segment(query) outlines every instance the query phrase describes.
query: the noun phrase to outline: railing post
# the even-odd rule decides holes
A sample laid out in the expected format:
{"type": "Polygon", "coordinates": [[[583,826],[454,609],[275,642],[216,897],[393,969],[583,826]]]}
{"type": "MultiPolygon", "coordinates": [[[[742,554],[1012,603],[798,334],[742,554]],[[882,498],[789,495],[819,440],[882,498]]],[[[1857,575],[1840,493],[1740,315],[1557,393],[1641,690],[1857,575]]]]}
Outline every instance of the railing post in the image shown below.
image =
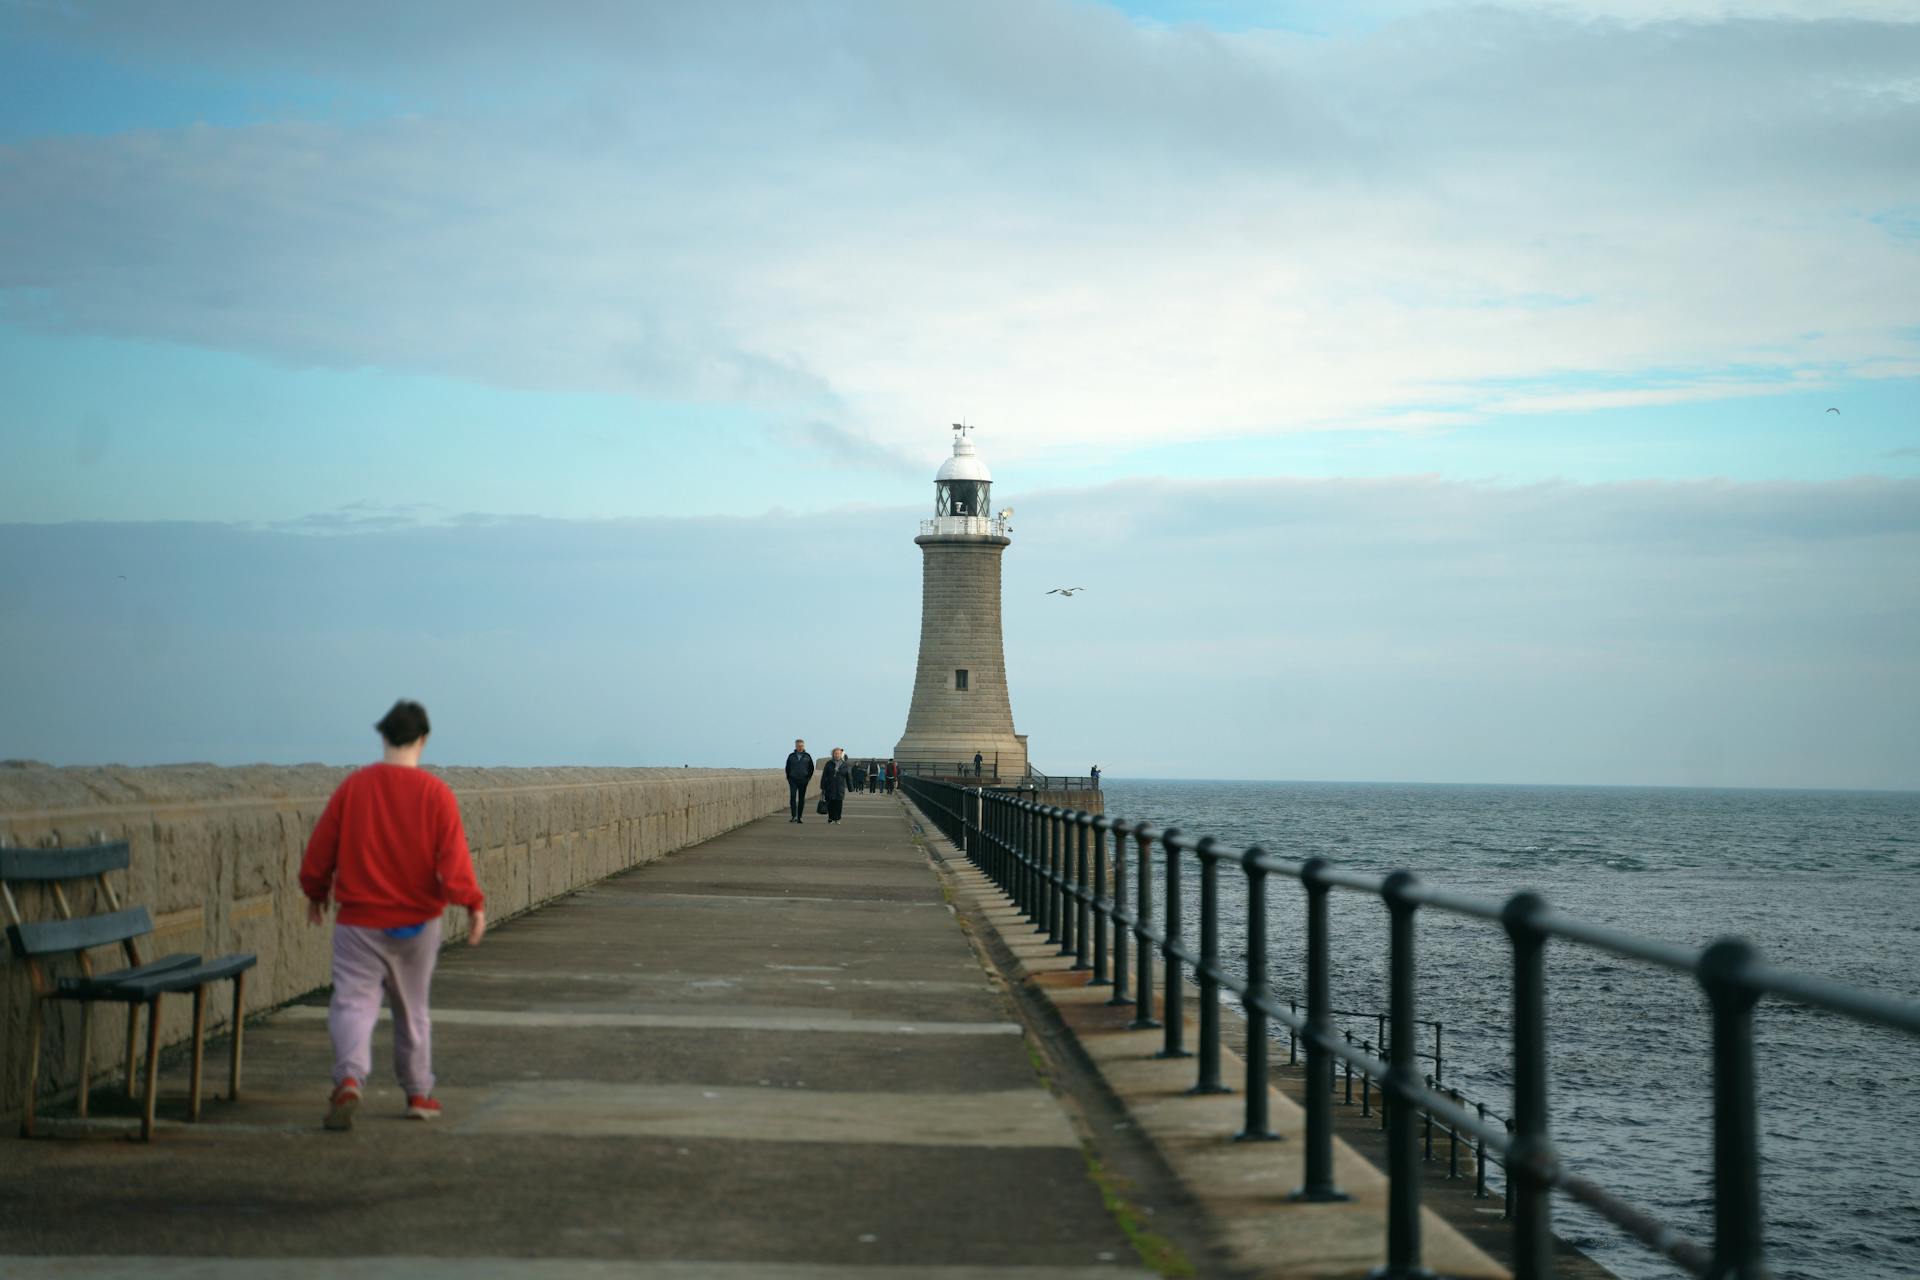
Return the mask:
{"type": "Polygon", "coordinates": [[[1041,828],[1041,810],[1030,800],[1020,800],[1020,860],[1021,878],[1025,883],[1025,902],[1021,902],[1021,910],[1037,927],[1041,927],[1041,828]]]}
{"type": "Polygon", "coordinates": [[[1129,991],[1128,926],[1123,918],[1127,907],[1126,845],[1126,823],[1116,822],[1112,824],[1113,838],[1111,867],[1113,879],[1113,895],[1114,913],[1112,942],[1113,946],[1112,967],[1113,993],[1107,1004],[1115,1006],[1129,1005],[1133,1002],[1129,991]]]}
{"type": "Polygon", "coordinates": [[[1060,939],[1060,929],[1058,888],[1056,810],[1052,805],[1038,809],[1038,835],[1042,876],[1042,918],[1040,922],[1048,942],[1057,944],[1060,939]]]}
{"type": "Polygon", "coordinates": [[[1199,911],[1201,936],[1200,959],[1197,974],[1200,1002],[1198,1076],[1190,1094],[1212,1094],[1231,1092],[1220,1080],[1220,1020],[1218,972],[1219,968],[1218,925],[1218,867],[1211,851],[1216,842],[1211,836],[1200,841],[1197,852],[1200,862],[1201,887],[1199,911]]]}
{"type": "Polygon", "coordinates": [[[1514,1066],[1512,1138],[1506,1163],[1509,1211],[1513,1219],[1513,1264],[1516,1280],[1544,1280],[1552,1274],[1551,1190],[1549,1181],[1553,1159],[1548,1133],[1547,1046],[1545,979],[1545,949],[1548,936],[1539,924],[1549,907],[1538,894],[1520,893],[1507,900],[1501,915],[1513,952],[1513,1060],[1514,1066]]]}
{"type": "MultiPolygon", "coordinates": [[[[1288,1063],[1289,1067],[1297,1065],[1297,1053],[1298,1035],[1294,1026],[1289,1025],[1287,1033],[1288,1043],[1288,1063]]],[[[1297,1019],[1299,1015],[1299,1008],[1297,1000],[1289,999],[1289,1011],[1297,1019]]]]}
{"type": "MultiPolygon", "coordinates": [[[[1422,1136],[1422,1162],[1431,1162],[1433,1158],[1433,1116],[1431,1110],[1423,1105],[1422,1112],[1423,1117],[1422,1136]]],[[[1424,1077],[1424,1083],[1429,1092],[1434,1088],[1434,1077],[1429,1074],[1424,1077]]]]}
{"type": "Polygon", "coordinates": [[[1307,901],[1306,955],[1307,1043],[1304,1182],[1291,1196],[1295,1201],[1316,1202],[1342,1201],[1349,1198],[1334,1182],[1333,1154],[1332,1079],[1333,1057],[1323,1042],[1332,1033],[1328,898],[1331,886],[1321,877],[1328,865],[1324,859],[1312,858],[1305,863],[1300,874],[1307,901]]]}
{"type": "MultiPolygon", "coordinates": [[[[1487,1166],[1487,1152],[1485,1136],[1475,1135],[1475,1199],[1488,1199],[1486,1176],[1487,1166]]],[[[1488,1116],[1484,1103],[1476,1103],[1477,1115],[1483,1126],[1488,1116]]]]}
{"type": "Polygon", "coordinates": [[[1107,912],[1111,904],[1101,905],[1108,895],[1107,854],[1106,833],[1097,819],[1090,824],[1091,831],[1083,837],[1091,841],[1093,849],[1093,891],[1096,902],[1096,908],[1093,920],[1093,973],[1089,986],[1109,985],[1111,981],[1108,948],[1109,918],[1107,912]]]}
{"type": "Polygon", "coordinates": [[[1001,831],[1002,875],[1001,885],[1017,909],[1020,905],[1022,892],[1019,853],[1020,818],[1019,801],[1009,798],[1003,798],[1000,823],[1001,831]]]}
{"type": "Polygon", "coordinates": [[[1070,969],[1076,971],[1091,970],[1089,933],[1094,909],[1089,881],[1088,817],[1083,813],[1075,813],[1069,831],[1069,842],[1076,861],[1075,934],[1075,960],[1070,969]]]}
{"type": "Polygon", "coordinates": [[[1758,995],[1745,981],[1746,974],[1757,962],[1756,950],[1742,939],[1724,938],[1710,945],[1701,955],[1696,974],[1711,1003],[1713,1040],[1714,1225],[1715,1231],[1711,1280],[1766,1280],[1769,1274],[1764,1259],[1752,1014],[1758,995]]]}
{"type": "Polygon", "coordinates": [[[1020,905],[1021,889],[1018,842],[1020,817],[1017,799],[1003,798],[1000,809],[1002,887],[1017,909],[1020,905]]]}
{"type": "Polygon", "coordinates": [[[973,865],[979,865],[979,845],[972,836],[979,823],[979,794],[963,790],[960,794],[960,850],[973,865]]]}
{"type": "MultiPolygon", "coordinates": [[[[1345,1069],[1343,1075],[1344,1092],[1343,1105],[1352,1105],[1352,1086],[1354,1070],[1350,1060],[1342,1059],[1342,1064],[1345,1069]]],[[[1344,1039],[1348,1047],[1352,1047],[1353,1039],[1351,1030],[1343,1030],[1344,1039]]],[[[1364,1050],[1365,1044],[1363,1040],[1362,1045],[1364,1050]]]]}
{"type": "Polygon", "coordinates": [[[1060,882],[1059,904],[1060,910],[1060,939],[1059,956],[1071,956],[1077,954],[1076,931],[1078,913],[1075,889],[1071,815],[1072,811],[1063,807],[1053,809],[1060,882]]]}
{"type": "Polygon", "coordinates": [[[1415,982],[1415,917],[1418,904],[1412,893],[1419,880],[1409,870],[1390,873],[1380,891],[1389,913],[1389,1015],[1391,1033],[1388,1075],[1382,1087],[1388,1115],[1387,1157],[1389,1180],[1387,1263],[1369,1274],[1379,1280],[1411,1280],[1433,1274],[1420,1265],[1420,1158],[1414,1122],[1421,1077],[1417,1067],[1417,1022],[1415,982]]]}
{"type": "MultiPolygon", "coordinates": [[[[1460,1132],[1456,1122],[1450,1120],[1446,1123],[1449,1140],[1448,1169],[1448,1179],[1457,1179],[1459,1175],[1459,1158],[1460,1132]]],[[[1447,1093],[1456,1106],[1461,1106],[1464,1100],[1457,1089],[1449,1089],[1447,1093]]]]}
{"type": "Polygon", "coordinates": [[[1002,873],[1002,852],[1000,844],[1002,807],[996,800],[983,796],[985,843],[985,869],[990,879],[1004,890],[1005,882],[1002,873]]]}
{"type": "MultiPolygon", "coordinates": [[[[1510,1153],[1504,1165],[1502,1220],[1511,1222],[1514,1216],[1515,1204],[1515,1176],[1510,1153]]],[[[1511,1151],[1511,1142],[1515,1129],[1513,1119],[1507,1119],[1504,1123],[1509,1140],[1509,1154],[1511,1151]]]]}
{"type": "Polygon", "coordinates": [[[987,815],[987,873],[992,881],[1005,891],[1006,881],[1004,873],[1003,824],[1004,807],[995,799],[984,799],[987,815]]]}
{"type": "Polygon", "coordinates": [[[1265,852],[1258,845],[1246,849],[1241,858],[1247,884],[1247,990],[1243,1005],[1247,1024],[1244,1123],[1235,1141],[1275,1141],[1279,1138],[1269,1124],[1268,1069],[1268,1017],[1265,1006],[1271,998],[1268,980],[1266,870],[1261,864],[1265,852]]]}
{"type": "Polygon", "coordinates": [[[1143,828],[1136,828],[1137,866],[1135,881],[1136,896],[1135,951],[1136,970],[1135,979],[1136,1015],[1130,1025],[1132,1029],[1153,1029],[1162,1025],[1153,1018],[1153,950],[1151,945],[1152,901],[1151,851],[1152,841],[1143,828]]]}
{"type": "Polygon", "coordinates": [[[1163,1009],[1164,1036],[1162,1049],[1157,1056],[1164,1058],[1182,1058],[1192,1056],[1184,1047],[1184,979],[1182,965],[1177,952],[1183,941],[1184,904],[1181,889],[1181,859],[1177,846],[1178,829],[1170,829],[1163,833],[1161,843],[1165,880],[1163,941],[1161,947],[1164,988],[1163,1009]]]}

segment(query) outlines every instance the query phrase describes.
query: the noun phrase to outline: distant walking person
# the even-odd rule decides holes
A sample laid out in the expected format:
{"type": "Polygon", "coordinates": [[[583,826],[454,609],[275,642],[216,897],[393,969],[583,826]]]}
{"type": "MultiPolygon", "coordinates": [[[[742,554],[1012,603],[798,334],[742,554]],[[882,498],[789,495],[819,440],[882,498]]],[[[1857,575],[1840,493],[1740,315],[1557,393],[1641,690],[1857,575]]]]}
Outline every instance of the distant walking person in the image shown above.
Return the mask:
{"type": "Polygon", "coordinates": [[[976,778],[982,777],[984,760],[983,754],[976,750],[973,762],[976,778]]]}
{"type": "Polygon", "coordinates": [[[880,761],[875,760],[869,762],[868,773],[868,790],[870,794],[877,793],[880,789],[884,769],[880,761]]]}
{"type": "Polygon", "coordinates": [[[312,926],[324,924],[329,894],[338,908],[332,939],[332,995],[327,1016],[334,1057],[332,1094],[324,1126],[335,1131],[349,1129],[371,1069],[371,1041],[384,990],[393,1010],[395,1069],[407,1097],[406,1116],[431,1121],[442,1111],[433,1093],[429,991],[441,936],[441,915],[449,903],[467,908],[469,945],[479,945],[486,931],[485,901],[475,877],[455,797],[445,782],[417,767],[431,726],[420,703],[402,700],[376,726],[384,741],[382,762],[352,772],[333,793],[308,843],[299,876],[312,926]]]}
{"type": "Polygon", "coordinates": [[[821,794],[826,805],[829,824],[841,822],[844,798],[851,781],[851,763],[846,759],[843,748],[835,747],[821,774],[821,794]]]}
{"type": "Polygon", "coordinates": [[[799,823],[803,821],[803,807],[808,784],[815,771],[814,760],[806,750],[804,739],[796,739],[794,749],[786,759],[785,774],[790,790],[790,822],[799,823]]]}
{"type": "Polygon", "coordinates": [[[899,776],[899,767],[896,759],[890,758],[885,768],[886,784],[886,790],[888,794],[893,794],[897,787],[899,776]]]}
{"type": "Polygon", "coordinates": [[[1096,764],[1091,766],[1090,773],[1092,785],[1094,789],[1098,789],[1100,785],[1101,773],[1101,768],[1096,764]]]}

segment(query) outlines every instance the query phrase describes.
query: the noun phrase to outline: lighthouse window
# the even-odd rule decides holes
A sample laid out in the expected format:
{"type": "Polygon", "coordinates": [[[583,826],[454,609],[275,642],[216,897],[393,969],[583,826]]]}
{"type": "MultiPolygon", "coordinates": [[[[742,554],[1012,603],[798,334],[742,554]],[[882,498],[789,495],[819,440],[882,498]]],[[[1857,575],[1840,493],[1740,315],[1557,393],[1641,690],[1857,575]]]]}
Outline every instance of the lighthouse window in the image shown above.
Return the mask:
{"type": "Polygon", "coordinates": [[[943,481],[936,484],[936,516],[979,516],[986,513],[990,500],[990,486],[988,482],[965,481],[943,481]]]}
{"type": "Polygon", "coordinates": [[[965,669],[955,669],[955,688],[959,691],[966,691],[969,687],[969,672],[965,669]]]}

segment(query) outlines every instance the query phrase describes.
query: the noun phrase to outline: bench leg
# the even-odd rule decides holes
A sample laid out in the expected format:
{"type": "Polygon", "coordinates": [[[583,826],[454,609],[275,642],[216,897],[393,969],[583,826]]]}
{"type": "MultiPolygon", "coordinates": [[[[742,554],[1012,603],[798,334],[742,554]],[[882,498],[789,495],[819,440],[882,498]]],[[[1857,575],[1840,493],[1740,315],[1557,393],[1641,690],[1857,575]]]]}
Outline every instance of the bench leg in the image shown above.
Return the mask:
{"type": "Polygon", "coordinates": [[[240,1096],[244,1023],[244,999],[246,974],[244,970],[233,979],[233,1002],[231,1028],[232,1037],[230,1054],[229,1101],[237,1101],[240,1096]]]}
{"type": "Polygon", "coordinates": [[[45,1000],[30,996],[32,1001],[30,1014],[23,1110],[21,1122],[21,1136],[28,1138],[33,1137],[39,1064],[43,1034],[45,1000]]]}
{"type": "Polygon", "coordinates": [[[200,1115],[202,1076],[204,1053],[206,987],[195,987],[193,995],[192,1040],[188,1114],[189,1121],[197,1121],[200,1115]]]}
{"type": "Polygon", "coordinates": [[[151,1141],[155,1124],[158,1081],[158,1065],[160,1025],[160,999],[156,996],[149,1004],[145,1072],[145,1093],[142,1111],[141,1136],[142,1141],[151,1141]]]}
{"type": "Polygon", "coordinates": [[[80,1053],[78,1081],[77,1115],[82,1118],[89,1116],[90,1094],[91,1041],[94,1004],[89,1001],[81,1004],[80,1053]]]}
{"type": "Polygon", "coordinates": [[[129,1002],[127,1010],[126,1045],[125,1050],[125,1089],[127,1098],[132,1099],[137,1096],[136,1079],[139,1003],[129,1002]]]}

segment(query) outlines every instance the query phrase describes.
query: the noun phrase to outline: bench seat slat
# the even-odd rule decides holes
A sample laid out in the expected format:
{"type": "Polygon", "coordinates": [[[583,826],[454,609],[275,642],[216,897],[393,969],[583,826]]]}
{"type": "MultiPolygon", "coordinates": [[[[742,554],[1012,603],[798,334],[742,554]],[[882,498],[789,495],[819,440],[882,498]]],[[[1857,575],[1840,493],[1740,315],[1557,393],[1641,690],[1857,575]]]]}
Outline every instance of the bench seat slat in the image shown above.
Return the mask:
{"type": "Polygon", "coordinates": [[[78,999],[106,999],[115,998],[106,989],[117,985],[192,968],[202,963],[201,955],[190,953],[177,953],[144,964],[101,974],[66,977],[57,981],[55,994],[61,998],[78,999]]]}
{"type": "Polygon", "coordinates": [[[77,951],[123,942],[152,932],[152,919],[144,905],[113,912],[67,919],[8,925],[7,935],[16,953],[25,956],[37,956],[77,951]]]}
{"type": "Polygon", "coordinates": [[[237,953],[183,967],[109,981],[105,979],[75,980],[62,984],[52,998],[83,1000],[113,1000],[138,1003],[150,1000],[156,995],[188,992],[212,982],[231,978],[255,965],[258,959],[250,953],[237,953]]]}
{"type": "Polygon", "coordinates": [[[36,849],[0,848],[0,881],[16,882],[78,879],[127,868],[130,861],[129,845],[125,840],[88,846],[60,849],[36,849]]]}

